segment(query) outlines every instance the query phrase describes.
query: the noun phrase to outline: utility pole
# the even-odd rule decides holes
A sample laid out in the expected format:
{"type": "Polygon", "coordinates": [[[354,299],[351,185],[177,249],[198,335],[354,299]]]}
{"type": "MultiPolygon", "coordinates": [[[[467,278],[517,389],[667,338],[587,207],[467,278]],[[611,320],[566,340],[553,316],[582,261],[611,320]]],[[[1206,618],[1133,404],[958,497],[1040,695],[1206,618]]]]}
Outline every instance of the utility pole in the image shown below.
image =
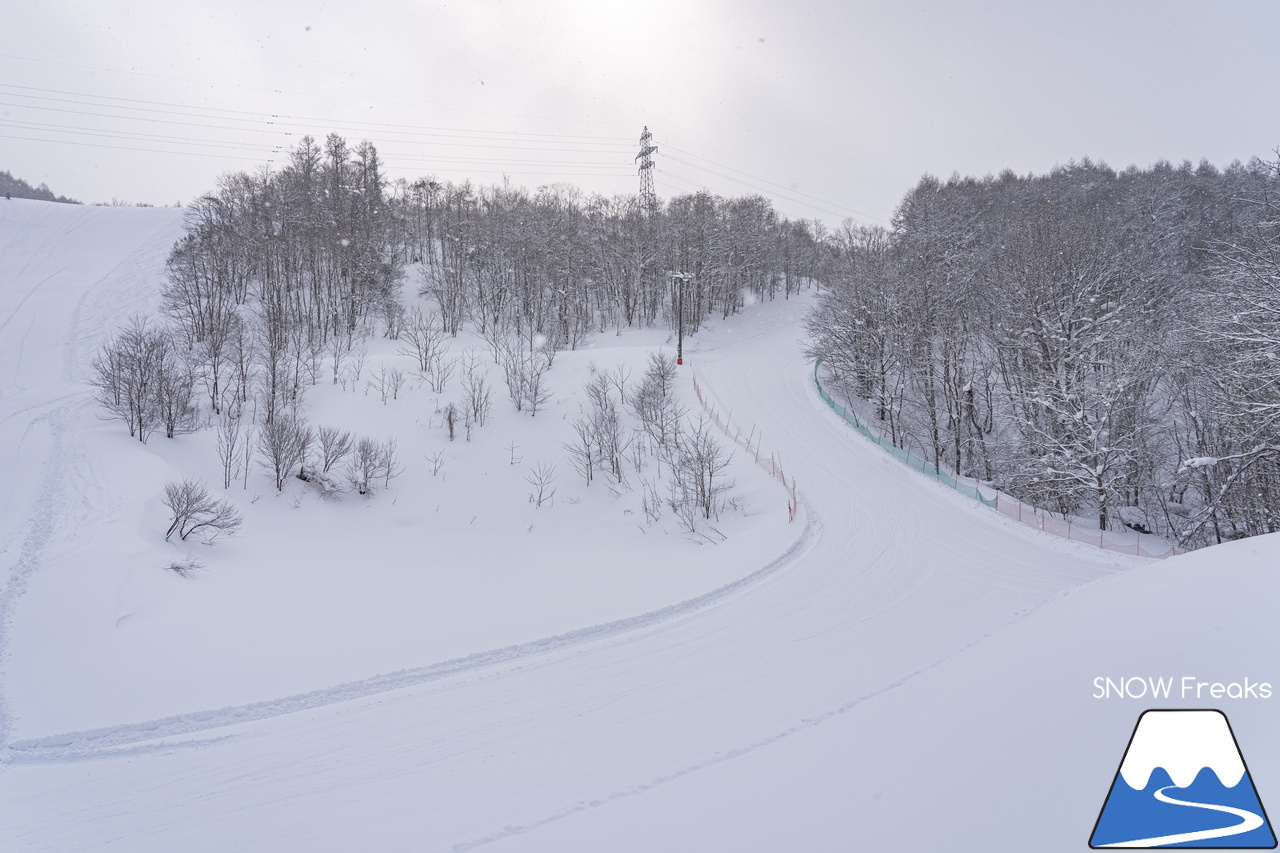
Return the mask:
{"type": "Polygon", "coordinates": [[[654,164],[652,156],[658,149],[652,142],[652,135],[645,125],[640,140],[640,151],[635,160],[639,160],[640,190],[639,201],[646,215],[653,215],[657,210],[658,205],[652,175],[654,164]]]}
{"type": "Polygon", "coordinates": [[[674,290],[673,295],[673,306],[676,316],[677,338],[677,365],[683,365],[684,298],[685,284],[693,277],[687,272],[671,272],[670,276],[672,280],[674,290]]]}

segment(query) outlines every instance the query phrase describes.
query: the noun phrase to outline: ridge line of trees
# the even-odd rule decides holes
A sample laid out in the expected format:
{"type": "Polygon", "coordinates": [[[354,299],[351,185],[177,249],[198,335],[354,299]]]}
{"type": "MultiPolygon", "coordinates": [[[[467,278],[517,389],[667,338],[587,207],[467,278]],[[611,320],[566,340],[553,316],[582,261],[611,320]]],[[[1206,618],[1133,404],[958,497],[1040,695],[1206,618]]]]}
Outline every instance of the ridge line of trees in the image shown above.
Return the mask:
{"type": "Polygon", "coordinates": [[[20,198],[72,204],[81,204],[81,202],[67,197],[54,194],[43,181],[38,187],[33,187],[26,181],[13,175],[7,171],[0,171],[0,195],[10,195],[15,198],[20,198]]]}

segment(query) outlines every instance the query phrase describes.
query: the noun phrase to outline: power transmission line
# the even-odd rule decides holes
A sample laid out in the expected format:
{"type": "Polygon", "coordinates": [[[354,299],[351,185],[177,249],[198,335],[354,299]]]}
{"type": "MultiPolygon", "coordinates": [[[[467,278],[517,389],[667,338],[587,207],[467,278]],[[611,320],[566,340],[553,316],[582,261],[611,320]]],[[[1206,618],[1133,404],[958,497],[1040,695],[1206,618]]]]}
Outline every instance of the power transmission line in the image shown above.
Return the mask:
{"type": "Polygon", "coordinates": [[[743,177],[737,178],[716,172],[704,166],[674,157],[669,158],[695,169],[715,174],[728,180],[733,180],[760,190],[760,183],[776,188],[766,193],[780,190],[791,196],[799,196],[817,202],[824,207],[842,209],[856,216],[873,219],[879,218],[854,209],[834,200],[807,193],[779,183],[716,161],[710,158],[672,146],[668,146],[669,150],[682,153],[689,157],[709,163],[720,169],[734,173],[743,177]]]}
{"type": "MultiPolygon", "coordinates": [[[[90,128],[16,119],[0,120],[0,126],[39,136],[8,135],[3,138],[129,151],[248,160],[266,156],[269,163],[288,156],[288,150],[317,123],[327,130],[367,133],[383,138],[384,159],[390,168],[405,172],[417,163],[433,170],[454,173],[462,171],[451,164],[468,165],[477,173],[612,177],[623,175],[621,158],[612,160],[631,146],[619,137],[481,130],[420,124],[339,120],[123,97],[0,82],[0,106],[146,126],[190,127],[236,135],[218,140],[117,128],[90,128]],[[499,156],[471,157],[408,153],[402,146],[419,144],[441,149],[489,150],[499,156]],[[203,149],[199,152],[67,140],[59,136],[203,149]],[[521,157],[503,158],[498,152],[521,152],[521,157]],[[209,149],[244,153],[215,155],[209,149]],[[584,155],[596,155],[592,161],[574,159],[584,155]],[[507,167],[500,169],[473,168],[496,165],[507,167]],[[545,155],[529,159],[523,152],[545,155]]],[[[791,180],[778,170],[753,167],[751,172],[698,152],[706,151],[727,159],[738,159],[701,145],[683,141],[683,147],[669,145],[668,162],[689,169],[691,175],[705,175],[718,180],[725,196],[723,181],[834,218],[879,219],[835,200],[799,190],[761,175],[764,171],[791,180]]],[[[641,202],[650,210],[657,206],[654,175],[658,170],[651,155],[657,151],[646,126],[640,143],[641,202]]],[[[48,61],[52,64],[280,94],[306,94],[145,74],[48,61]]],[[[662,176],[696,188],[708,188],[705,183],[670,172],[669,166],[662,176]]],[[[45,61],[0,53],[0,57],[36,62],[45,61]]],[[[362,100],[340,96],[309,96],[334,100],[362,100]]]]}
{"type": "Polygon", "coordinates": [[[223,124],[179,121],[172,118],[156,118],[112,112],[98,112],[2,100],[0,104],[16,108],[111,119],[119,121],[149,122],[242,132],[279,133],[292,137],[297,135],[283,130],[290,127],[306,130],[305,121],[321,122],[344,129],[348,126],[377,130],[383,133],[426,139],[437,145],[500,148],[510,150],[528,150],[621,154],[629,146],[622,140],[599,143],[593,138],[580,138],[547,134],[524,134],[513,132],[490,133],[452,129],[342,121],[326,122],[322,119],[307,119],[271,114],[260,114],[236,111],[247,118],[206,116],[196,112],[181,112],[90,103],[74,100],[49,98],[41,96],[18,96],[108,110],[115,109],[142,110],[158,114],[186,118],[201,118],[232,122],[250,122],[257,127],[239,127],[223,124]],[[434,140],[435,135],[447,139],[468,140],[464,142],[443,142],[434,140]],[[526,145],[494,144],[499,142],[543,143],[526,145]]]}
{"type": "Polygon", "coordinates": [[[103,72],[131,77],[141,77],[187,83],[193,83],[203,86],[242,90],[274,95],[288,95],[312,98],[318,100],[346,101],[363,105],[378,105],[492,116],[499,117],[586,124],[625,126],[625,122],[565,116],[542,116],[491,111],[423,104],[411,104],[402,102],[374,101],[360,97],[336,95],[330,93],[322,94],[249,86],[221,81],[206,80],[118,69],[8,54],[0,54],[0,58],[103,72]]]}

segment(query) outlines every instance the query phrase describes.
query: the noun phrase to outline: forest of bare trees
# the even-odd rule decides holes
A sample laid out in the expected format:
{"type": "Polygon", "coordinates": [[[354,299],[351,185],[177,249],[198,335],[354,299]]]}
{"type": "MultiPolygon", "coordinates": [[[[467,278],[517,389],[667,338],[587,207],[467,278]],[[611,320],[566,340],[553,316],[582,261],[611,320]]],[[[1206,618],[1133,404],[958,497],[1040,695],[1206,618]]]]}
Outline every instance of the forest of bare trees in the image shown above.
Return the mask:
{"type": "MultiPolygon", "coordinates": [[[[395,367],[363,377],[366,340],[374,334],[397,340],[420,380],[439,393],[457,372],[466,393],[443,410],[450,434],[483,426],[494,396],[476,352],[449,359],[448,341],[466,327],[485,340],[515,409],[535,417],[550,397],[546,376],[559,352],[616,329],[657,326],[695,332],[707,316],[728,317],[749,302],[789,297],[812,282],[823,282],[825,295],[809,323],[812,356],[822,358],[833,384],[893,441],[952,473],[975,478],[1049,511],[1162,534],[1191,547],[1280,529],[1274,508],[1280,485],[1280,208],[1277,163],[1114,169],[1085,160],[1039,175],[923,180],[906,195],[889,229],[846,224],[834,234],[816,222],[786,220],[761,196],[727,199],[705,192],[674,197],[647,211],[634,196],[601,197],[559,184],[538,188],[386,180],[376,148],[330,135],[322,145],[305,137],[282,169],[232,174],[189,208],[186,233],[169,255],[161,318],[135,319],[103,348],[93,365],[101,403],[142,441],[158,429],[171,436],[217,421],[225,486],[246,475],[256,446],[278,489],[295,473],[331,492],[341,483],[301,406],[310,385],[368,383],[386,402],[397,397],[407,377],[395,367]],[[683,318],[673,317],[672,278],[684,280],[683,318]]],[[[352,436],[346,481],[365,494],[397,467],[393,448],[352,436]]],[[[589,483],[595,470],[621,472],[603,401],[589,440],[578,441],[572,461],[589,483]]],[[[669,429],[638,409],[646,429],[669,429]]]]}
{"type": "Polygon", "coordinates": [[[1052,512],[1096,517],[1102,529],[1127,527],[1158,532],[1191,547],[1280,529],[1276,513],[1280,468],[1280,314],[1280,212],[1277,164],[1156,166],[1119,172],[1086,160],[1039,175],[940,180],[927,177],[906,195],[890,229],[847,226],[832,237],[822,304],[810,321],[812,355],[823,358],[834,384],[892,439],[948,472],[975,477],[1052,512]]]}
{"type": "MultiPolygon", "coordinates": [[[[537,189],[421,181],[389,183],[373,144],[351,145],[334,133],[321,144],[304,137],[283,168],[225,175],[216,191],[197,199],[188,209],[185,234],[169,254],[160,318],[137,318],[103,347],[93,365],[101,403],[142,441],[161,428],[169,437],[205,424],[215,426],[224,488],[247,479],[251,467],[266,470],[278,491],[295,475],[331,496],[346,486],[368,495],[399,471],[394,443],[347,435],[308,422],[304,402],[307,389],[321,382],[371,389],[384,403],[397,398],[408,377],[389,365],[365,370],[368,337],[395,339],[420,382],[440,394],[456,373],[464,396],[441,409],[450,437],[485,425],[494,394],[476,351],[450,358],[448,341],[466,327],[485,340],[515,409],[535,417],[550,397],[547,375],[559,351],[580,347],[590,336],[631,327],[672,327],[671,272],[685,275],[683,328],[691,333],[711,314],[728,317],[750,301],[789,297],[818,275],[825,233],[818,223],[788,222],[762,197],[726,199],[704,192],[672,199],[657,210],[643,210],[635,196],[604,198],[559,185],[537,189]]],[[[707,521],[718,511],[723,489],[703,485],[689,501],[707,521]]],[[[621,448],[604,446],[612,473],[621,478],[621,448]]],[[[703,461],[709,450],[700,446],[688,458],[703,461]]]]}

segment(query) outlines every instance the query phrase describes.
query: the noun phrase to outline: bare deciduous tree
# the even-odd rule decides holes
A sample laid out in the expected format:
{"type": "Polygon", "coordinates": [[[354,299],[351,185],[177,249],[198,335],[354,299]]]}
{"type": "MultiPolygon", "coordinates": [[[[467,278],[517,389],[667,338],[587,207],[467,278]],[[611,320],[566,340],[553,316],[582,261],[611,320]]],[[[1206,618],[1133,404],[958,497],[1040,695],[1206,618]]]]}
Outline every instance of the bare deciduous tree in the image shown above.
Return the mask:
{"type": "Polygon", "coordinates": [[[673,394],[676,375],[676,362],[663,350],[650,355],[650,364],[639,385],[632,393],[629,400],[630,407],[656,448],[667,448],[679,430],[679,424],[685,413],[673,394]]]}
{"type": "Polygon", "coordinates": [[[166,541],[176,532],[183,541],[198,530],[210,541],[220,535],[233,535],[242,524],[242,515],[228,501],[210,496],[206,487],[196,479],[184,479],[181,483],[172,481],[165,484],[163,502],[172,514],[171,523],[165,534],[166,541]]]}
{"type": "Polygon", "coordinates": [[[320,453],[321,472],[326,474],[349,453],[352,447],[352,437],[350,432],[333,427],[323,426],[317,428],[316,435],[320,453]]]}
{"type": "Polygon", "coordinates": [[[546,348],[537,346],[532,342],[526,343],[520,336],[491,328],[488,338],[495,360],[502,369],[511,400],[517,411],[529,411],[532,416],[536,416],[537,410],[550,399],[550,390],[545,383],[545,375],[551,367],[552,360],[546,348]]]}
{"type": "Polygon", "coordinates": [[[165,330],[152,324],[144,317],[132,317],[119,332],[104,345],[91,364],[94,373],[92,381],[98,390],[98,401],[110,414],[125,421],[131,435],[144,442],[153,430],[166,424],[162,400],[166,400],[176,420],[177,413],[189,407],[190,395],[186,397],[187,407],[178,398],[170,399],[175,372],[173,347],[165,330]]]}
{"type": "Polygon", "coordinates": [[[241,474],[241,462],[250,439],[250,428],[245,425],[242,413],[236,408],[228,407],[217,420],[216,437],[217,450],[224,477],[224,488],[230,488],[230,483],[241,474]]]}
{"type": "MultiPolygon", "coordinates": [[[[725,472],[734,454],[726,451],[715,435],[705,418],[699,417],[697,421],[690,423],[688,431],[682,431],[675,443],[676,448],[671,461],[673,473],[672,480],[681,505],[697,507],[704,520],[708,520],[721,511],[725,494],[733,487],[733,483],[725,478],[725,472]]],[[[672,506],[679,513],[680,507],[672,506]]]]}
{"type": "Polygon", "coordinates": [[[591,484],[599,464],[600,452],[594,425],[590,417],[585,415],[577,417],[571,422],[576,439],[563,445],[569,455],[572,466],[584,479],[587,485],[591,484]]]}
{"type": "Polygon", "coordinates": [[[402,473],[403,469],[397,456],[396,440],[392,439],[382,442],[366,437],[361,437],[356,441],[353,449],[349,456],[346,468],[346,476],[353,488],[361,495],[370,495],[376,491],[377,482],[380,478],[384,487],[389,485],[390,480],[402,473]]]}
{"type": "Polygon", "coordinates": [[[195,396],[194,392],[196,378],[191,366],[170,343],[158,363],[158,372],[154,382],[156,415],[168,438],[172,438],[181,433],[193,432],[197,428],[195,396]]]}
{"type": "Polygon", "coordinates": [[[361,495],[371,494],[375,490],[381,456],[379,443],[369,437],[361,437],[356,441],[346,466],[346,475],[353,488],[361,495]]]}
{"type": "Polygon", "coordinates": [[[464,394],[464,407],[469,419],[479,426],[484,426],[490,412],[492,393],[484,374],[479,365],[479,360],[473,352],[464,358],[464,372],[462,378],[464,394]]]}
{"type": "Polygon", "coordinates": [[[430,368],[426,371],[425,375],[428,386],[434,393],[443,393],[448,382],[457,369],[458,359],[447,359],[442,357],[436,359],[430,368]]]}
{"type": "Polygon", "coordinates": [[[263,459],[263,464],[272,472],[277,491],[282,491],[284,483],[304,462],[314,436],[312,429],[302,419],[279,414],[274,420],[262,426],[258,438],[258,447],[263,459]]]}
{"type": "Polygon", "coordinates": [[[378,446],[378,474],[383,480],[384,487],[389,487],[390,480],[403,472],[403,467],[399,460],[397,452],[397,441],[393,438],[389,438],[378,446]]]}
{"type": "Polygon", "coordinates": [[[398,352],[411,356],[416,360],[418,372],[425,376],[429,374],[437,363],[441,361],[448,349],[447,334],[436,317],[415,306],[406,313],[399,337],[401,344],[398,352]]]}
{"type": "Polygon", "coordinates": [[[338,385],[343,370],[344,364],[348,357],[352,353],[355,343],[353,335],[339,332],[331,335],[328,340],[327,351],[331,361],[332,371],[332,383],[338,385]]]}

